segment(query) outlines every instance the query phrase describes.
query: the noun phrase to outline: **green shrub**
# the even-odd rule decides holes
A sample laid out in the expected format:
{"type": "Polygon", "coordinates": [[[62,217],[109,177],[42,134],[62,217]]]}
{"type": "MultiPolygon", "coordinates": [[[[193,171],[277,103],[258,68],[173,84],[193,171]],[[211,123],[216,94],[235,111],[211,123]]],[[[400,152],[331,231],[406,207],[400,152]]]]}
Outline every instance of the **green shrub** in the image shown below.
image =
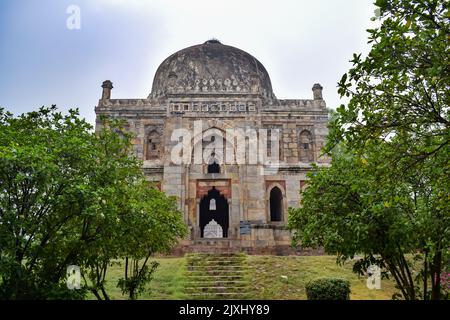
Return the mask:
{"type": "Polygon", "coordinates": [[[348,280],[333,278],[323,278],[325,279],[320,279],[309,282],[305,287],[308,300],[350,300],[350,284],[348,280]]]}

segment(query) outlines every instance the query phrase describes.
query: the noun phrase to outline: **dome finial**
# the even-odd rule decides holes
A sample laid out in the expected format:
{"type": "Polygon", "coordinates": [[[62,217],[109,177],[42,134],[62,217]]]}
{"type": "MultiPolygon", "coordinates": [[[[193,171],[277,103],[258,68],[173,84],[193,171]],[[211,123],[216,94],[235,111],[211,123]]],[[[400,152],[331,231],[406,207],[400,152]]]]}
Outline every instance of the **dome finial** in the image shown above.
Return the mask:
{"type": "Polygon", "coordinates": [[[218,39],[214,38],[208,40],[204,43],[207,44],[221,44],[221,43],[218,39]]]}

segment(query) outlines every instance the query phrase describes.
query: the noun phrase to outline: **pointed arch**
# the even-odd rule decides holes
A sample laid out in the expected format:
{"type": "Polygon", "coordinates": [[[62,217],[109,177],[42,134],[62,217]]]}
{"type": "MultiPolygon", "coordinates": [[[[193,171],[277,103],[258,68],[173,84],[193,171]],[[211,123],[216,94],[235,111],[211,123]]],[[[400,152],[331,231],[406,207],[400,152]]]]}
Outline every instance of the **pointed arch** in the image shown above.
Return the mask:
{"type": "Polygon", "coordinates": [[[214,153],[212,153],[210,158],[208,162],[207,171],[207,173],[220,173],[220,165],[217,159],[216,158],[214,153]]]}
{"type": "Polygon", "coordinates": [[[312,133],[308,130],[304,130],[300,132],[298,142],[299,150],[298,155],[299,153],[299,161],[302,162],[310,162],[314,161],[313,138],[312,133]]]}
{"type": "Polygon", "coordinates": [[[221,171],[225,171],[225,164],[233,164],[235,157],[235,145],[234,141],[227,141],[227,132],[223,129],[219,127],[209,127],[197,135],[192,138],[192,153],[191,164],[196,165],[201,165],[204,173],[220,173],[221,171]]]}
{"type": "Polygon", "coordinates": [[[282,221],[283,219],[283,196],[282,192],[280,188],[276,186],[275,186],[271,189],[270,194],[269,202],[270,206],[270,221],[275,221],[273,222],[282,221]]]}
{"type": "Polygon", "coordinates": [[[202,238],[205,237],[205,227],[213,220],[222,227],[222,238],[228,238],[229,218],[229,205],[227,200],[223,194],[217,189],[213,186],[208,192],[208,193],[201,198],[199,212],[200,212],[199,219],[200,234],[202,238]],[[210,204],[213,200],[214,205],[210,204]]]}
{"type": "Polygon", "coordinates": [[[160,158],[161,154],[161,135],[157,130],[153,130],[148,133],[148,134],[145,141],[145,159],[147,160],[151,160],[160,158]]]}
{"type": "Polygon", "coordinates": [[[267,157],[271,159],[273,161],[278,161],[282,162],[284,159],[283,141],[282,136],[283,130],[281,126],[279,127],[271,127],[267,129],[267,136],[266,151],[267,157]],[[278,142],[278,150],[274,150],[279,153],[277,154],[273,154],[272,149],[274,140],[278,142]],[[273,138],[276,137],[275,139],[273,138]]]}

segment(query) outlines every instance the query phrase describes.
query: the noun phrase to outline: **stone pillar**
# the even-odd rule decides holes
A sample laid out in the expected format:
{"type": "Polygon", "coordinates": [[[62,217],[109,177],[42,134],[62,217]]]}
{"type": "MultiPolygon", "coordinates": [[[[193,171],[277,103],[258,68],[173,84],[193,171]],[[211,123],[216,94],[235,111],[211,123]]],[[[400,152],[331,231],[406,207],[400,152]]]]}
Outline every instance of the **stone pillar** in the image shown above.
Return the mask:
{"type": "Polygon", "coordinates": [[[313,88],[312,88],[314,99],[315,100],[323,100],[322,93],[322,91],[323,87],[319,84],[314,84],[313,88]]]}
{"type": "Polygon", "coordinates": [[[111,81],[109,80],[107,80],[103,82],[102,86],[103,90],[102,95],[102,100],[109,100],[111,97],[111,90],[113,89],[113,85],[111,81]]]}
{"type": "Polygon", "coordinates": [[[200,199],[196,199],[196,217],[195,222],[193,225],[193,230],[194,232],[192,240],[199,239],[201,238],[200,219],[200,199]]]}

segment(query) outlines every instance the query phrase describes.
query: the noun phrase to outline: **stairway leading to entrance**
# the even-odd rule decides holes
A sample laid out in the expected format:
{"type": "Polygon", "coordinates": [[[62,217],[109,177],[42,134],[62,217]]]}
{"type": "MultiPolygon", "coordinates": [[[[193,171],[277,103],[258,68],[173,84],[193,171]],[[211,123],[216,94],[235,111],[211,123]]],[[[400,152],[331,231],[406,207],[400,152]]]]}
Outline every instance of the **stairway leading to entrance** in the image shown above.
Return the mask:
{"type": "Polygon", "coordinates": [[[188,299],[244,299],[248,298],[248,273],[246,255],[241,253],[197,253],[186,255],[187,264],[185,288],[185,294],[188,299]]]}

